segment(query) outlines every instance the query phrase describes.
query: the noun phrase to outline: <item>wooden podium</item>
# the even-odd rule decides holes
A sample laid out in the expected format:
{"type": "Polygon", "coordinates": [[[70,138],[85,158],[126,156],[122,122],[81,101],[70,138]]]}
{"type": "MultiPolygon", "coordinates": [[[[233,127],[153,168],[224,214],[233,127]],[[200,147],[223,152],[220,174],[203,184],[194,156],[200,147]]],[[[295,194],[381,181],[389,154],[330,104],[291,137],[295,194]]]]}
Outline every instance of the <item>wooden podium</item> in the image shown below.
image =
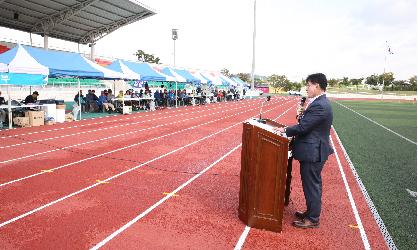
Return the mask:
{"type": "Polygon", "coordinates": [[[286,176],[288,165],[288,159],[289,139],[273,132],[273,127],[283,127],[283,125],[265,118],[266,124],[260,123],[256,120],[247,120],[243,125],[240,183],[239,206],[239,218],[247,225],[251,227],[277,232],[281,232],[282,228],[283,211],[285,199],[286,176]]]}

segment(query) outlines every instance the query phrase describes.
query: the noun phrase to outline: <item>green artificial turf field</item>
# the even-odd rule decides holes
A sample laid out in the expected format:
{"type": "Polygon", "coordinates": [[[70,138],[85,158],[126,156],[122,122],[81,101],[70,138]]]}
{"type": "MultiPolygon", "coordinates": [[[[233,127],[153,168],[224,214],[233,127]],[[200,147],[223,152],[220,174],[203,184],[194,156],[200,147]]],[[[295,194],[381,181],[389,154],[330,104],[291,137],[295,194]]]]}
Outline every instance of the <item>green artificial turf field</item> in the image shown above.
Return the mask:
{"type": "Polygon", "coordinates": [[[334,114],[333,124],[343,144],[378,212],[398,249],[417,249],[416,243],[417,239],[417,221],[416,217],[417,209],[417,147],[416,143],[417,133],[417,113],[416,104],[403,102],[375,101],[344,101],[334,100],[332,103],[334,114]],[[411,193],[407,190],[415,192],[415,198],[411,193]]]}

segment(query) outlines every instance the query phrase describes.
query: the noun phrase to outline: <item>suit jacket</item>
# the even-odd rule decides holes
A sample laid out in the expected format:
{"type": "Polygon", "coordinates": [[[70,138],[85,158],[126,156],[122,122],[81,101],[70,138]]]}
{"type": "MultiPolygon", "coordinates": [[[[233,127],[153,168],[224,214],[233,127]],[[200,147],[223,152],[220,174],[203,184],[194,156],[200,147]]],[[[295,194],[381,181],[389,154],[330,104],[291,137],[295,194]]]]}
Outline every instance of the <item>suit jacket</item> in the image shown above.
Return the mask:
{"type": "Polygon", "coordinates": [[[299,124],[286,128],[286,133],[288,137],[295,136],[295,139],[292,150],[294,159],[307,162],[321,162],[326,161],[329,155],[333,153],[333,149],[330,145],[329,140],[330,131],[333,119],[333,114],[330,102],[324,94],[313,101],[304,112],[301,117],[299,124]]]}

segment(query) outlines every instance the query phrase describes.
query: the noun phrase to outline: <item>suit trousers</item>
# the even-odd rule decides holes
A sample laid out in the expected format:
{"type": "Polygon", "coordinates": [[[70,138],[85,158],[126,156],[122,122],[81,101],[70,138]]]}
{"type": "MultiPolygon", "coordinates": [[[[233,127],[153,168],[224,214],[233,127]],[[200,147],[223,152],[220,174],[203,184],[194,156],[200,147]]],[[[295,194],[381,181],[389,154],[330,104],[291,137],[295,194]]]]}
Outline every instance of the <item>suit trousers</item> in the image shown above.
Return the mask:
{"type": "Polygon", "coordinates": [[[319,222],[322,200],[321,202],[322,192],[322,181],[321,172],[326,161],[320,162],[308,162],[300,161],[300,172],[302,183],[306,204],[307,209],[305,218],[306,218],[313,222],[319,222]]]}

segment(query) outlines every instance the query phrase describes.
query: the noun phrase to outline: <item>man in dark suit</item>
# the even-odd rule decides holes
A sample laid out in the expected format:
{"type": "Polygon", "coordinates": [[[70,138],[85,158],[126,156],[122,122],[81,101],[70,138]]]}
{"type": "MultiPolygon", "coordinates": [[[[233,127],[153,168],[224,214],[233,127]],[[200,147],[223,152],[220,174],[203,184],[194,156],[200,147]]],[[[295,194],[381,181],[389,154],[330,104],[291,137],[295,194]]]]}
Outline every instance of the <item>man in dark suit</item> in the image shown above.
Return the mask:
{"type": "Polygon", "coordinates": [[[306,85],[309,101],[305,110],[298,116],[299,124],[285,128],[278,128],[277,131],[284,133],[289,137],[295,137],[292,152],[294,158],[300,162],[300,171],[303,189],[307,208],[305,212],[296,212],[295,215],[298,220],[294,221],[293,226],[301,228],[318,228],[321,209],[322,183],[321,172],[328,157],[333,151],[329,142],[330,130],[333,119],[333,114],[331,106],[325,94],[327,83],[326,75],[319,73],[307,76],[306,85]]]}

